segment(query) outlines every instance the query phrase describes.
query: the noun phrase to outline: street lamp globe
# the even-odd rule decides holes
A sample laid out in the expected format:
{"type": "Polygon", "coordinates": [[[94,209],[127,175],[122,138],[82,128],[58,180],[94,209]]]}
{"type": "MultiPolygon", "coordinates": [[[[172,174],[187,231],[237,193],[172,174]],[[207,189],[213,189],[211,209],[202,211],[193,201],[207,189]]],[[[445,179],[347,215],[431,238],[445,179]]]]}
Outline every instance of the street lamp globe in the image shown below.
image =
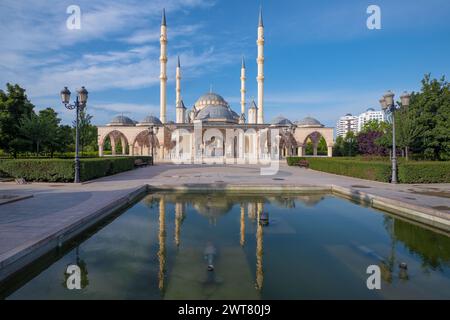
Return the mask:
{"type": "Polygon", "coordinates": [[[411,95],[411,94],[406,91],[404,91],[404,92],[400,98],[401,98],[401,103],[403,107],[408,107],[410,105],[411,95]]]}
{"type": "Polygon", "coordinates": [[[390,107],[394,105],[394,98],[395,94],[391,91],[390,90],[386,92],[384,96],[385,102],[388,108],[389,107],[390,107]]]}
{"type": "Polygon", "coordinates": [[[88,96],[88,92],[84,86],[79,90],[78,91],[78,95],[79,101],[82,106],[85,106],[87,102],[88,96]]]}
{"type": "Polygon", "coordinates": [[[69,87],[64,87],[64,89],[60,91],[61,99],[62,103],[66,105],[69,104],[70,100],[71,91],[67,88],[69,87]]]}

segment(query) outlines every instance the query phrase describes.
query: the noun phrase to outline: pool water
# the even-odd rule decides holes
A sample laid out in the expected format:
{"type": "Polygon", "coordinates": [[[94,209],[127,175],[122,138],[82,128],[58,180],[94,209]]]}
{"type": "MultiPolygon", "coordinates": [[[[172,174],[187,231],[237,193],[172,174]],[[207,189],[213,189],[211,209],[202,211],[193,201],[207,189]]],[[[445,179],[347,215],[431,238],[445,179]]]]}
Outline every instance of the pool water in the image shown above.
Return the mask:
{"type": "Polygon", "coordinates": [[[450,237],[443,232],[434,231],[381,212],[327,194],[250,195],[215,193],[152,193],[124,212],[72,242],[67,248],[51,253],[1,290],[0,297],[8,299],[414,299],[425,298],[450,299],[450,237]],[[81,290],[68,290],[66,268],[75,264],[81,269],[81,290]],[[382,289],[369,290],[367,286],[367,268],[371,265],[379,266],[382,289]],[[400,268],[402,262],[407,268],[400,268]]]}

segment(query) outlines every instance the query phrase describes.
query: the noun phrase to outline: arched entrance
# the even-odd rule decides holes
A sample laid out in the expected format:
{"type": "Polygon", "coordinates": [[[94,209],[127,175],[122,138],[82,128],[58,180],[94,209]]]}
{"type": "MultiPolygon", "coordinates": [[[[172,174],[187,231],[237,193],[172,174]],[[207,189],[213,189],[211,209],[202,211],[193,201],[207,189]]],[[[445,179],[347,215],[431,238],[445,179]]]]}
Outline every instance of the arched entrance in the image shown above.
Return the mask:
{"type": "Polygon", "coordinates": [[[103,140],[99,144],[99,156],[103,156],[105,152],[109,153],[114,156],[118,154],[125,155],[129,152],[128,148],[129,146],[127,137],[121,132],[117,130],[113,130],[104,136],[103,140]]]}
{"type": "Polygon", "coordinates": [[[159,141],[156,135],[150,135],[148,129],[139,133],[136,137],[132,145],[130,155],[134,155],[149,156],[152,154],[152,147],[156,159],[159,152],[159,145],[160,147],[159,141]]]}

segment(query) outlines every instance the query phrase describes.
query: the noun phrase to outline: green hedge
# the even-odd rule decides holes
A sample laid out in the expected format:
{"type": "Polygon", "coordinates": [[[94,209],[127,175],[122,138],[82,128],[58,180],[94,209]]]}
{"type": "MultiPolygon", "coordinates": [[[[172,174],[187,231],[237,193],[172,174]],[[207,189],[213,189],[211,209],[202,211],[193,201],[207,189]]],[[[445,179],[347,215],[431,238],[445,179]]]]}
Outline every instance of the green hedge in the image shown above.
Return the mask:
{"type": "Polygon", "coordinates": [[[443,162],[433,161],[410,162],[401,163],[398,167],[398,178],[400,183],[450,183],[450,161],[443,162]]]}
{"type": "Polygon", "coordinates": [[[23,178],[28,181],[37,181],[60,182],[73,181],[74,175],[74,165],[73,161],[62,159],[18,159],[14,160],[5,160],[0,162],[0,171],[2,171],[8,175],[15,178],[23,178]]]}
{"type": "Polygon", "coordinates": [[[309,164],[309,168],[314,170],[326,172],[341,175],[354,177],[369,180],[384,182],[389,182],[391,175],[390,165],[386,162],[366,161],[331,158],[312,158],[290,157],[287,160],[289,166],[298,165],[299,160],[307,160],[309,164]]]}
{"type": "MultiPolygon", "coordinates": [[[[9,176],[16,178],[23,178],[28,181],[49,182],[72,182],[74,179],[74,163],[73,159],[12,159],[10,160],[4,160],[0,161],[0,171],[9,176]]],[[[143,156],[137,156],[135,157],[120,157],[85,159],[80,159],[80,181],[86,181],[134,169],[134,160],[141,159],[144,161],[150,161],[151,157],[143,156]]]]}
{"type": "MultiPolygon", "coordinates": [[[[369,180],[384,182],[390,182],[391,176],[391,163],[387,161],[369,161],[356,158],[312,158],[290,157],[286,159],[289,166],[296,166],[300,160],[307,160],[311,169],[335,174],[354,177],[369,180]]],[[[450,183],[450,162],[433,162],[431,161],[425,162],[405,161],[401,160],[398,165],[398,177],[399,183],[409,184],[418,183],[450,183]]]]}

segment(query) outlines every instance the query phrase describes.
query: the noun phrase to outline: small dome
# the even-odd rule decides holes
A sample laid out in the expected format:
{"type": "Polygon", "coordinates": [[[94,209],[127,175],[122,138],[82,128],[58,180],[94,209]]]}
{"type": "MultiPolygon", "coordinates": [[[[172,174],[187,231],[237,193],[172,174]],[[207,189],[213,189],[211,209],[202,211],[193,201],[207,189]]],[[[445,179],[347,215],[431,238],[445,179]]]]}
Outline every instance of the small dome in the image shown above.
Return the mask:
{"type": "Polygon", "coordinates": [[[135,125],[135,121],[134,121],[128,117],[122,115],[118,115],[113,118],[108,125],[111,126],[133,126],[135,125]]]}
{"type": "Polygon", "coordinates": [[[276,126],[291,126],[292,124],[292,122],[288,119],[282,116],[278,116],[271,121],[271,125],[276,126]]]}
{"type": "Polygon", "coordinates": [[[369,108],[368,107],[367,112],[374,112],[375,111],[374,108],[369,108]]]}
{"type": "Polygon", "coordinates": [[[305,117],[305,118],[297,122],[296,123],[297,126],[302,127],[324,127],[324,125],[320,123],[317,119],[310,117],[305,117]]]}
{"type": "Polygon", "coordinates": [[[209,121],[237,122],[239,120],[239,116],[227,106],[219,105],[208,105],[199,111],[196,116],[196,120],[209,121]]]}
{"type": "Polygon", "coordinates": [[[146,116],[143,120],[138,123],[138,126],[151,125],[162,125],[162,123],[159,118],[155,117],[156,116],[148,115],[150,116],[146,116]]]}

